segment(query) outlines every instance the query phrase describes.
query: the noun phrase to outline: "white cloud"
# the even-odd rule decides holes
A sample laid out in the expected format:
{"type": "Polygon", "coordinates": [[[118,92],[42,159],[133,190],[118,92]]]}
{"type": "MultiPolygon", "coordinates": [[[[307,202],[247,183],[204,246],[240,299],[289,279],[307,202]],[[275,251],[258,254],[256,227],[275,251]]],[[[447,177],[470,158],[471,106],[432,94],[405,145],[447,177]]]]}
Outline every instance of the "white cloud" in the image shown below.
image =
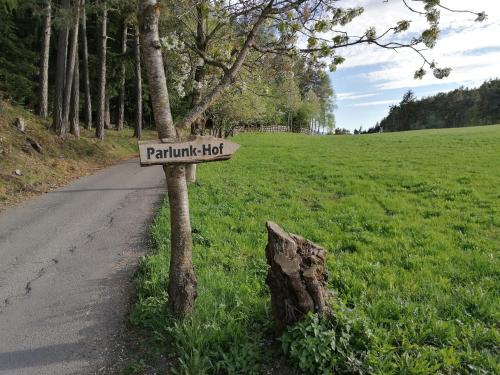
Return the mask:
{"type": "Polygon", "coordinates": [[[399,103],[400,101],[400,99],[388,99],[390,100],[385,100],[366,102],[354,104],[350,105],[353,107],[361,107],[372,106],[385,105],[399,103]]]}
{"type": "Polygon", "coordinates": [[[471,87],[480,85],[485,80],[491,78],[496,78],[500,76],[500,71],[498,67],[500,64],[500,52],[483,55],[473,56],[460,56],[459,60],[454,57],[442,58],[443,66],[450,66],[454,67],[450,76],[442,80],[437,80],[430,72],[421,80],[416,80],[408,74],[408,67],[400,64],[395,64],[384,69],[366,73],[366,78],[371,82],[375,84],[375,88],[381,90],[410,87],[437,85],[445,83],[453,83],[471,87]]]}
{"type": "MultiPolygon", "coordinates": [[[[448,0],[441,3],[454,9],[470,9],[476,11],[486,11],[488,18],[484,23],[474,22],[475,15],[460,13],[452,13],[442,10],[441,21],[442,36],[434,49],[423,52],[430,61],[434,60],[442,67],[449,67],[453,69],[450,77],[443,80],[436,80],[430,72],[422,81],[413,79],[413,73],[422,65],[422,60],[415,52],[407,50],[392,51],[369,45],[362,45],[348,48],[338,52],[348,59],[339,69],[366,66],[376,64],[378,70],[364,74],[368,81],[376,84],[376,88],[380,90],[452,83],[467,85],[477,85],[486,79],[499,77],[500,55],[498,51],[486,51],[480,54],[471,54],[470,52],[491,47],[500,47],[500,1],[484,0],[476,0],[472,3],[468,0],[448,0]]],[[[349,33],[361,35],[368,26],[375,26],[379,31],[395,25],[398,20],[407,19],[412,20],[411,31],[422,32],[427,26],[425,19],[408,11],[401,0],[390,0],[386,2],[379,0],[349,0],[342,2],[344,6],[360,5],[365,7],[365,13],[348,25],[349,33]]],[[[352,93],[352,97],[364,93],[352,93]]],[[[411,6],[419,6],[414,1],[411,6]]]]}
{"type": "Polygon", "coordinates": [[[349,93],[337,93],[336,95],[338,100],[353,100],[370,97],[376,96],[378,94],[372,93],[363,94],[349,93]]]}

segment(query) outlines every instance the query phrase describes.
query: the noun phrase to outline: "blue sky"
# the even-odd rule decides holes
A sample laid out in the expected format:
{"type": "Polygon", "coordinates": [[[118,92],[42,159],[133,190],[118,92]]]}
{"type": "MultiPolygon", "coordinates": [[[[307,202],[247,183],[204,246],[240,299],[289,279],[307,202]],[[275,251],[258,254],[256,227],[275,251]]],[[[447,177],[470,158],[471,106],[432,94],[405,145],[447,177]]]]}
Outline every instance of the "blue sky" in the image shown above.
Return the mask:
{"type": "Polygon", "coordinates": [[[466,82],[462,83],[439,81],[439,83],[427,86],[415,86],[409,85],[399,88],[380,90],[374,84],[367,81],[363,74],[379,68],[375,66],[366,66],[343,69],[331,75],[332,84],[338,94],[337,101],[337,107],[335,114],[337,127],[346,128],[352,130],[361,127],[365,130],[373,126],[384,117],[387,115],[390,105],[399,103],[404,93],[411,89],[415,94],[419,98],[432,95],[438,92],[444,92],[452,90],[463,85],[467,86],[466,82]]]}
{"type": "MultiPolygon", "coordinates": [[[[461,86],[476,87],[485,80],[500,77],[500,1],[486,0],[476,0],[472,3],[468,0],[442,0],[442,4],[455,9],[472,9],[476,11],[486,11],[488,18],[483,24],[474,22],[474,16],[462,13],[448,13],[442,10],[441,19],[441,35],[437,45],[433,50],[423,52],[431,60],[435,60],[440,67],[452,67],[451,77],[441,80],[435,79],[430,72],[421,80],[413,80],[413,73],[421,66],[421,60],[416,53],[409,51],[394,52],[370,46],[361,46],[340,51],[341,56],[346,57],[346,61],[335,73],[331,73],[331,81],[337,95],[337,110],[335,111],[337,126],[352,129],[362,127],[366,129],[372,126],[386,115],[391,104],[399,102],[406,91],[411,88],[419,98],[441,92],[449,91],[461,86]]],[[[407,19],[412,21],[412,26],[406,35],[397,35],[400,39],[409,38],[426,27],[425,19],[408,12],[400,0],[385,2],[381,0],[346,0],[340,2],[345,7],[359,5],[365,7],[365,13],[353,21],[348,27],[350,34],[361,35],[368,26],[374,26],[381,31],[394,25],[396,21],[407,19]]],[[[412,6],[419,5],[415,2],[412,6]]]]}

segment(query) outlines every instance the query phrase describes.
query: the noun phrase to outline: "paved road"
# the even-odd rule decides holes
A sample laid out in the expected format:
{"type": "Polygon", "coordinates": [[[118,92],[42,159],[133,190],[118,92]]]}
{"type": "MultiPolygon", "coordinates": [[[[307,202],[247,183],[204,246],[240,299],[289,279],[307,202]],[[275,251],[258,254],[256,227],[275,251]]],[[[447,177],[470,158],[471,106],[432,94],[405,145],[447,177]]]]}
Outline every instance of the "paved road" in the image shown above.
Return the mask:
{"type": "Polygon", "coordinates": [[[69,186],[43,195],[18,207],[0,213],[0,374],[38,374],[87,374],[109,372],[109,361],[116,357],[133,288],[133,274],[138,258],[147,248],[147,228],[164,192],[163,171],[158,167],[140,168],[138,160],[134,158],[79,180],[69,186]]]}

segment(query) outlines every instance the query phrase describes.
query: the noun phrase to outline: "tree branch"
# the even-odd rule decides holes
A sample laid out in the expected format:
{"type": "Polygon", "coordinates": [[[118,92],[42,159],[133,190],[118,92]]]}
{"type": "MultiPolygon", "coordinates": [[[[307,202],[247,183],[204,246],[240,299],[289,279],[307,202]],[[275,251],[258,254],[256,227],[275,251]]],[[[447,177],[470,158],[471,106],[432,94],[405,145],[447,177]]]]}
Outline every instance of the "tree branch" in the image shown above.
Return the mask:
{"type": "Polygon", "coordinates": [[[218,99],[229,86],[233,83],[245,60],[253,44],[257,34],[267,17],[271,12],[273,8],[274,0],[270,0],[267,6],[263,10],[254,24],[237,56],[236,60],[228,71],[223,77],[218,85],[197,105],[186,114],[176,126],[177,133],[189,127],[214,101],[218,99]]]}

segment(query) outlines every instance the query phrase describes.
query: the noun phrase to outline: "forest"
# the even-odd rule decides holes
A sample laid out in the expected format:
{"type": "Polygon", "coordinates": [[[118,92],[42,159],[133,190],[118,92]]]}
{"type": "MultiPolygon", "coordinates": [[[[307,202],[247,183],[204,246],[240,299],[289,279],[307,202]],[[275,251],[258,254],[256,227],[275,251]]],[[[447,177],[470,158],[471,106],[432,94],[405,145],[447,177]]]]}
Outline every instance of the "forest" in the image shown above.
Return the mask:
{"type": "Polygon", "coordinates": [[[479,88],[472,89],[461,87],[452,91],[418,99],[411,90],[407,91],[399,104],[391,106],[388,115],[366,133],[380,132],[381,129],[388,132],[438,128],[449,128],[488,125],[500,123],[500,79],[493,79],[483,83],[479,88]]]}
{"type": "MultiPolygon", "coordinates": [[[[106,128],[119,130],[126,126],[135,127],[135,136],[140,137],[142,127],[153,127],[150,92],[141,55],[141,49],[138,32],[137,2],[120,0],[93,1],[1,0],[0,6],[0,98],[23,105],[44,117],[53,116],[52,128],[59,136],[68,133],[79,136],[78,122],[82,121],[87,129],[94,128],[99,139],[103,139],[106,128]]],[[[283,124],[297,131],[314,123],[317,128],[334,128],[334,94],[324,65],[312,63],[304,58],[292,58],[280,55],[260,56],[254,51],[254,63],[245,66],[236,83],[205,113],[214,134],[228,134],[233,127],[283,124]]],[[[201,66],[202,61],[176,24],[174,14],[166,12],[161,21],[162,51],[169,62],[167,69],[168,83],[171,88],[170,100],[174,119],[179,118],[208,90],[220,72],[216,67],[201,66]]],[[[230,44],[210,44],[208,38],[202,39],[208,21],[206,15],[199,15],[204,19],[198,34],[199,47],[210,51],[212,55],[222,57],[234,53],[230,44]]],[[[197,23],[196,14],[186,22],[197,23]]]]}
{"type": "MultiPolygon", "coordinates": [[[[361,32],[352,33],[346,26],[366,9],[334,0],[0,0],[0,197],[24,192],[41,196],[0,216],[0,275],[0,369],[37,373],[168,373],[189,375],[270,374],[498,374],[498,243],[500,225],[497,199],[500,126],[399,133],[368,137],[335,137],[298,134],[232,134],[235,128],[284,127],[299,133],[305,128],[318,133],[346,134],[347,129],[335,129],[335,94],[326,70],[335,71],[355,45],[415,53],[416,80],[429,71],[439,80],[452,72],[426,56],[426,50],[434,47],[440,33],[440,12],[482,23],[487,13],[446,6],[438,0],[399,1],[408,19],[396,12],[389,26],[363,21],[361,32]],[[141,168],[145,151],[160,167],[141,168]],[[411,30],[412,17],[421,17],[426,29],[411,30]],[[197,158],[165,160],[167,156],[197,158]],[[85,176],[66,186],[60,186],[79,176],[85,176]]],[[[409,91],[400,105],[400,114],[416,116],[417,98],[409,91]]],[[[396,1],[379,1],[392,10],[396,1]]]]}

